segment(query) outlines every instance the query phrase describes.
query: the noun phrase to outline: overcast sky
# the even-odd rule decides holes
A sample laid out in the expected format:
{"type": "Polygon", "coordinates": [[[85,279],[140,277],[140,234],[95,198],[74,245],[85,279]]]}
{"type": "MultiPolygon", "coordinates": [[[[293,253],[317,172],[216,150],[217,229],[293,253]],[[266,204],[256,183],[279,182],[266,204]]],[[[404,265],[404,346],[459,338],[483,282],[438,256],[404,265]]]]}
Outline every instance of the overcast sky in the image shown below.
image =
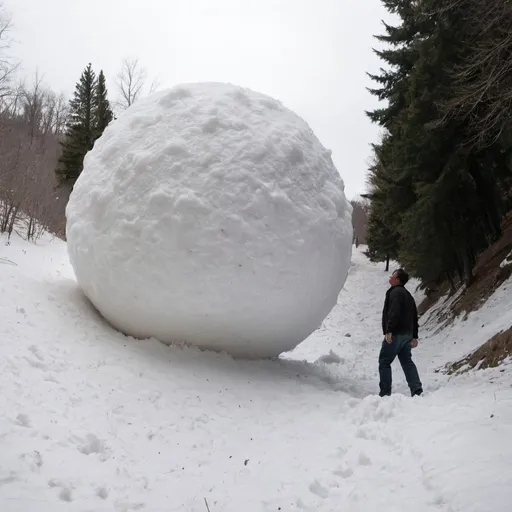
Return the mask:
{"type": "Polygon", "coordinates": [[[347,197],[352,198],[364,189],[371,142],[377,140],[379,129],[366,118],[364,110],[376,106],[376,100],[364,89],[371,84],[365,73],[379,69],[380,61],[371,51],[376,42],[371,36],[382,31],[381,19],[387,17],[380,0],[3,0],[6,8],[12,12],[15,29],[13,34],[18,42],[14,50],[23,63],[24,74],[31,75],[38,67],[47,84],[70,95],[84,67],[91,62],[95,71],[104,70],[111,95],[115,93],[114,81],[123,57],[136,57],[147,69],[150,77],[158,77],[162,89],[181,82],[200,81],[223,81],[235,83],[278,98],[307,121],[322,143],[333,151],[333,159],[345,183],[347,197]]]}

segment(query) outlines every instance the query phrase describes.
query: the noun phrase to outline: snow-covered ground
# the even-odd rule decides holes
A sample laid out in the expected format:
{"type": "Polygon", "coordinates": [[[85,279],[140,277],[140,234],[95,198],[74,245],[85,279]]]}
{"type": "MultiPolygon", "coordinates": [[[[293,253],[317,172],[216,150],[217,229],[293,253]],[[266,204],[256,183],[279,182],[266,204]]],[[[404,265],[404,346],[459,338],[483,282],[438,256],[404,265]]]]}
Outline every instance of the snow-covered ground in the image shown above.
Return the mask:
{"type": "Polygon", "coordinates": [[[154,340],[140,342],[116,333],[98,316],[77,288],[63,242],[44,240],[35,246],[14,238],[10,246],[0,245],[0,326],[0,512],[114,511],[185,512],[350,511],[379,512],[393,511],[509,512],[512,500],[512,366],[449,378],[435,370],[480,345],[500,329],[512,325],[512,281],[506,282],[480,311],[438,333],[434,313],[420,331],[420,346],[413,352],[426,390],[423,398],[410,398],[398,363],[394,366],[395,389],[391,398],[378,398],[377,356],[381,344],[380,313],[388,275],[355,249],[349,277],[334,310],[317,331],[293,352],[275,361],[238,362],[228,356],[182,347],[167,347],[154,340]]]}

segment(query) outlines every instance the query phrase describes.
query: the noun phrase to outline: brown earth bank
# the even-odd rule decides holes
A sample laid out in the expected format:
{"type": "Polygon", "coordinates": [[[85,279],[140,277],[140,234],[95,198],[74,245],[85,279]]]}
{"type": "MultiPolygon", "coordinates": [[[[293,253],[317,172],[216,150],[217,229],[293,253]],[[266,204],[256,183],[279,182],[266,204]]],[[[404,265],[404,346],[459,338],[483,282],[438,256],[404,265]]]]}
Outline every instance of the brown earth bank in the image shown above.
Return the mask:
{"type": "Polygon", "coordinates": [[[496,334],[479,348],[461,360],[448,365],[446,368],[447,374],[463,373],[475,368],[479,369],[492,368],[499,366],[501,362],[512,355],[512,327],[504,331],[502,331],[496,334]]]}
{"type": "MultiPolygon", "coordinates": [[[[461,316],[465,319],[470,313],[479,309],[504,282],[512,276],[512,211],[502,221],[502,237],[478,256],[473,272],[474,279],[471,286],[460,288],[454,295],[450,293],[450,287],[448,283],[443,283],[434,290],[427,290],[426,297],[418,306],[419,315],[427,313],[432,307],[438,306],[431,320],[436,322],[438,331],[444,329],[456,318],[461,316]],[[439,305],[439,301],[446,301],[446,306],[439,305]]],[[[512,355],[512,325],[508,330],[498,332],[480,347],[457,362],[448,363],[437,371],[450,374],[458,374],[473,370],[497,367],[503,360],[512,355]]]]}
{"type": "MultiPolygon", "coordinates": [[[[480,254],[473,270],[474,279],[471,286],[463,289],[457,298],[450,306],[450,311],[454,317],[461,315],[465,317],[471,312],[479,309],[498,287],[512,275],[512,258],[506,258],[512,251],[512,212],[504,217],[502,224],[502,237],[480,254]]],[[[418,307],[419,314],[423,314],[450,292],[448,283],[444,283],[432,291],[427,290],[427,296],[418,307]]]]}

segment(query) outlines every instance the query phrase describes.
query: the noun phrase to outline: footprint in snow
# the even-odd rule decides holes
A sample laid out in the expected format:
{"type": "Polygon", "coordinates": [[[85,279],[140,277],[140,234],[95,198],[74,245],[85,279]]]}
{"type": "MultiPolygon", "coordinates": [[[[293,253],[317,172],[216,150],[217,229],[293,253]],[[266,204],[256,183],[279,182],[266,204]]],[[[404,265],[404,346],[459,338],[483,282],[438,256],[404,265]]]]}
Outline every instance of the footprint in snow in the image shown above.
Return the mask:
{"type": "Polygon", "coordinates": [[[3,477],[0,478],[0,486],[12,483],[18,480],[17,473],[11,470],[9,474],[9,476],[3,477]]]}
{"type": "Polygon", "coordinates": [[[72,442],[77,445],[79,452],[85,455],[99,454],[104,461],[107,451],[105,442],[100,439],[95,435],[88,432],[84,437],[82,437],[75,435],[70,438],[72,442]]]}
{"type": "Polygon", "coordinates": [[[353,474],[353,470],[349,467],[347,465],[343,465],[334,470],[333,473],[336,477],[337,476],[341,477],[345,479],[350,478],[353,474]]]}
{"type": "Polygon", "coordinates": [[[359,454],[358,463],[363,466],[368,466],[372,464],[370,457],[363,452],[362,452],[359,454]]]}
{"type": "Polygon", "coordinates": [[[31,428],[31,423],[29,418],[27,414],[19,413],[16,418],[15,423],[19,425],[27,428],[31,428]]]}
{"type": "Polygon", "coordinates": [[[62,488],[60,492],[59,493],[59,499],[62,501],[70,502],[73,500],[72,495],[72,490],[68,488],[62,488]]]}
{"type": "Polygon", "coordinates": [[[73,486],[64,482],[60,480],[54,479],[50,479],[48,482],[48,486],[51,488],[61,488],[58,496],[61,501],[69,502],[73,501],[72,493],[73,489],[73,486]]]}
{"type": "Polygon", "coordinates": [[[41,361],[44,361],[44,357],[42,353],[39,348],[35,345],[32,345],[27,348],[32,352],[32,353],[35,357],[41,361]]]}
{"type": "Polygon", "coordinates": [[[20,454],[20,459],[27,463],[29,466],[31,471],[35,472],[39,472],[39,470],[43,464],[43,459],[39,451],[34,450],[27,453],[20,454]]]}
{"type": "Polygon", "coordinates": [[[303,510],[307,512],[317,512],[317,510],[318,510],[316,506],[310,506],[303,502],[302,499],[298,498],[296,502],[296,505],[297,509],[303,510]]]}
{"type": "Polygon", "coordinates": [[[47,369],[47,365],[45,364],[40,360],[35,360],[29,357],[25,356],[24,359],[34,368],[42,370],[46,370],[47,369]]]}
{"type": "Polygon", "coordinates": [[[109,494],[108,490],[104,487],[101,487],[97,489],[96,494],[98,497],[104,500],[105,500],[108,498],[109,494]]]}
{"type": "Polygon", "coordinates": [[[327,498],[329,494],[329,490],[324,487],[316,480],[311,484],[310,483],[309,489],[312,493],[322,498],[327,498]]]}

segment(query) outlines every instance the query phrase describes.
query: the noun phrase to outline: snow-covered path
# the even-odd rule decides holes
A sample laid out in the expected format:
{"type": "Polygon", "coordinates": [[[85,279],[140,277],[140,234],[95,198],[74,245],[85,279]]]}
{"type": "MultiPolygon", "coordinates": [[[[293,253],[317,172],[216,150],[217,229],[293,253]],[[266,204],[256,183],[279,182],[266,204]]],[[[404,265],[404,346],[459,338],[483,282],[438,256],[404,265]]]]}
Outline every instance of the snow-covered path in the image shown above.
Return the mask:
{"type": "Polygon", "coordinates": [[[240,362],[227,356],[186,348],[164,346],[155,341],[136,341],[114,332],[95,312],[76,287],[63,242],[45,242],[35,247],[16,238],[10,246],[0,246],[1,317],[0,358],[0,511],[5,512],[104,511],[207,512],[206,498],[210,512],[295,511],[423,511],[506,512],[512,500],[512,371],[491,370],[449,380],[433,370],[480,344],[510,320],[511,299],[505,285],[481,311],[447,331],[427,336],[414,353],[426,391],[424,397],[411,399],[398,365],[394,366],[395,395],[381,400],[377,395],[380,312],[388,275],[355,250],[350,274],[337,306],[318,331],[292,353],[276,361],[240,362]]]}

